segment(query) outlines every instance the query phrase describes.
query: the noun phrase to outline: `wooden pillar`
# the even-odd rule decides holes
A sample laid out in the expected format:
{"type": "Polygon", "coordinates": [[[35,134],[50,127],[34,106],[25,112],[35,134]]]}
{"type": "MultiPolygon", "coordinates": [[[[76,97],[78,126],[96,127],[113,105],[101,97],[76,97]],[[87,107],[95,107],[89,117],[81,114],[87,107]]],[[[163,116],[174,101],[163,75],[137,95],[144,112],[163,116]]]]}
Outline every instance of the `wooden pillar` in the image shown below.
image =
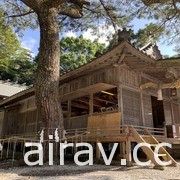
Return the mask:
{"type": "Polygon", "coordinates": [[[118,112],[121,112],[121,87],[119,83],[117,88],[118,100],[118,112]]]}
{"type": "Polygon", "coordinates": [[[121,125],[125,124],[124,123],[123,116],[123,107],[122,94],[122,87],[120,83],[119,83],[117,88],[118,100],[118,112],[121,112],[121,125]]]}
{"type": "Polygon", "coordinates": [[[2,144],[2,147],[0,159],[3,159],[3,153],[4,141],[6,140],[3,140],[1,146],[2,144]]]}
{"type": "Polygon", "coordinates": [[[175,124],[175,120],[174,111],[173,104],[173,100],[171,100],[170,104],[171,102],[171,108],[172,120],[172,124],[175,124]]]}
{"type": "MultiPolygon", "coordinates": [[[[39,120],[37,119],[39,119],[38,114],[38,110],[36,110],[36,128],[35,126],[36,130],[37,133],[40,129],[38,127],[39,120]]],[[[36,134],[36,136],[37,136],[37,135],[36,134]]]]}
{"type": "Polygon", "coordinates": [[[93,94],[90,94],[89,99],[89,116],[92,116],[93,114],[93,94]]]}
{"type": "Polygon", "coordinates": [[[125,152],[126,154],[125,146],[125,142],[120,142],[120,156],[121,160],[123,158],[125,158],[125,152]]]}
{"type": "Polygon", "coordinates": [[[132,164],[131,148],[131,141],[129,140],[129,136],[130,130],[129,132],[129,128],[128,126],[125,130],[126,134],[126,144],[125,142],[126,146],[125,148],[126,150],[126,162],[127,166],[131,166],[132,164]]]}
{"type": "Polygon", "coordinates": [[[74,154],[76,154],[78,150],[76,146],[76,145],[78,142],[78,130],[76,130],[75,135],[74,150],[74,154]]]}
{"type": "Polygon", "coordinates": [[[101,156],[99,148],[97,143],[100,141],[97,141],[96,144],[96,163],[98,164],[100,162],[100,158],[101,156]]]}
{"type": "Polygon", "coordinates": [[[119,153],[117,157],[117,160],[125,159],[126,158],[125,154],[126,156],[125,146],[125,142],[120,142],[119,145],[119,153]]]}
{"type": "Polygon", "coordinates": [[[27,125],[27,115],[28,111],[25,112],[25,117],[24,128],[24,132],[25,134],[27,127],[26,129],[27,125]]]}
{"type": "Polygon", "coordinates": [[[146,124],[145,125],[145,120],[144,107],[143,96],[143,92],[141,90],[140,95],[141,106],[142,120],[142,125],[145,126],[146,124]]]}
{"type": "Polygon", "coordinates": [[[6,157],[8,160],[9,154],[10,142],[11,139],[9,137],[8,142],[7,150],[6,157]]]}
{"type": "Polygon", "coordinates": [[[67,124],[68,128],[71,128],[71,100],[68,100],[68,126],[67,124]]]}
{"type": "Polygon", "coordinates": [[[131,150],[131,141],[127,140],[126,143],[126,156],[127,166],[131,166],[132,165],[132,161],[131,150]]]}

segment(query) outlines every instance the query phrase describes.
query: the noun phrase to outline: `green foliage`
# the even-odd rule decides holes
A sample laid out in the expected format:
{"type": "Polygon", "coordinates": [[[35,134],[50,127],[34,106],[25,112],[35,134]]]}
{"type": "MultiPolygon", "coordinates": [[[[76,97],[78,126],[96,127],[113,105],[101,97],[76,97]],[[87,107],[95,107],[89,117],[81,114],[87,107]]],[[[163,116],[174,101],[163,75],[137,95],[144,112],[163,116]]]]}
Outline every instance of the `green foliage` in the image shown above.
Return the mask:
{"type": "MultiPolygon", "coordinates": [[[[155,42],[159,41],[159,40],[161,37],[163,30],[164,30],[163,27],[159,27],[158,25],[151,23],[147,25],[146,26],[144,29],[139,29],[137,33],[132,32],[129,38],[129,41],[135,45],[136,46],[141,48],[142,47],[146,45],[150,42],[155,42]]],[[[115,33],[109,43],[108,49],[110,49],[116,45],[117,43],[118,45],[118,37],[117,33],[115,33]]]]}
{"type": "Polygon", "coordinates": [[[1,80],[5,80],[9,79],[11,81],[16,82],[21,84],[25,83],[29,85],[33,83],[34,77],[35,63],[31,61],[33,59],[32,58],[29,51],[21,47],[21,45],[16,35],[12,30],[11,28],[6,25],[3,15],[3,11],[1,9],[0,11],[0,78],[1,80]]]}
{"type": "Polygon", "coordinates": [[[149,24],[143,29],[139,29],[137,33],[133,33],[131,37],[132,41],[134,42],[136,46],[141,47],[147,44],[148,42],[153,41],[155,42],[159,40],[163,32],[164,28],[162,27],[160,27],[156,24],[151,23],[149,24]]]}
{"type": "Polygon", "coordinates": [[[15,60],[6,60],[4,67],[3,64],[0,60],[0,79],[3,80],[8,80],[8,79],[13,82],[20,84],[32,85],[34,82],[35,77],[34,75],[36,67],[36,65],[32,60],[31,62],[27,55],[27,57],[24,58],[22,57],[15,60]]]}
{"type": "Polygon", "coordinates": [[[164,3],[149,3],[152,5],[147,6],[143,4],[141,0],[136,0],[138,1],[132,1],[130,2],[128,7],[126,7],[126,10],[133,16],[140,19],[145,19],[153,21],[153,23],[157,28],[154,29],[153,32],[159,34],[165,39],[165,43],[168,44],[177,44],[177,50],[179,46],[180,37],[179,35],[180,33],[180,27],[179,29],[180,23],[179,19],[180,15],[180,5],[179,1],[174,0],[170,1],[164,1],[164,3]]]}
{"type": "Polygon", "coordinates": [[[10,59],[14,59],[22,52],[19,52],[20,48],[20,44],[15,34],[13,33],[11,28],[6,25],[5,20],[3,16],[3,12],[0,8],[0,58],[1,60],[10,59]]]}
{"type": "Polygon", "coordinates": [[[100,44],[96,38],[94,41],[93,41],[83,38],[82,34],[81,36],[75,38],[73,37],[63,37],[60,42],[61,52],[61,66],[65,71],[70,70],[71,70],[80,66],[81,66],[94,58],[97,54],[101,54],[103,53],[105,49],[105,45],[104,44],[100,44]]]}
{"type": "MultiPolygon", "coordinates": [[[[98,25],[103,25],[105,29],[109,28],[110,24],[116,31],[120,27],[131,27],[131,20],[135,18],[153,20],[155,26],[155,23],[158,28],[155,28],[154,31],[157,29],[157,34],[161,33],[161,38],[163,35],[166,39],[166,43],[175,43],[178,47],[179,37],[179,28],[180,24],[179,23],[180,2],[175,0],[171,1],[166,1],[159,3],[148,3],[151,1],[135,0],[137,1],[129,0],[122,1],[118,0],[113,1],[111,0],[92,0],[87,2],[90,2],[90,5],[85,4],[80,7],[78,3],[83,4],[86,0],[79,1],[81,0],[76,1],[70,0],[63,3],[62,8],[67,10],[74,6],[79,10],[79,14],[83,16],[79,18],[75,18],[65,13],[59,12],[58,17],[60,29],[61,32],[67,32],[68,30],[75,31],[84,31],[91,28],[96,35],[97,33],[100,37],[102,32],[97,30],[98,25]],[[149,2],[144,4],[143,2],[149,2]]],[[[21,29],[32,28],[36,28],[38,23],[36,13],[33,13],[32,9],[24,4],[27,0],[1,0],[0,4],[3,8],[5,17],[9,16],[8,17],[6,22],[14,27],[18,31],[21,29]]],[[[30,0],[35,3],[39,1],[37,0],[30,0]]],[[[109,36],[109,34],[106,35],[109,36]]]]}
{"type": "MultiPolygon", "coordinates": [[[[103,53],[106,49],[106,48],[105,44],[103,44],[99,43],[97,39],[96,39],[93,41],[83,38],[82,34],[78,37],[63,37],[60,42],[60,48],[61,56],[60,58],[61,70],[66,71],[72,70],[81,66],[89,62],[89,61],[103,53]]],[[[38,63],[38,55],[37,55],[34,60],[34,62],[38,63]]]]}

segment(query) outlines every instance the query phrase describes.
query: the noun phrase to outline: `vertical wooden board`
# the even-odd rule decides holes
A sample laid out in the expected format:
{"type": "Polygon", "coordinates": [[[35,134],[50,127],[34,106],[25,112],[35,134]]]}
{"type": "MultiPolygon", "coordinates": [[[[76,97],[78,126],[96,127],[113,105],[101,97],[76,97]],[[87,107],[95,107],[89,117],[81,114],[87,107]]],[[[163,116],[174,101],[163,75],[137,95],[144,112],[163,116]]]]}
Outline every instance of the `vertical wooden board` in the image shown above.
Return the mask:
{"type": "Polygon", "coordinates": [[[22,103],[20,107],[19,112],[23,112],[27,111],[28,107],[28,101],[26,99],[26,101],[22,103]]]}
{"type": "Polygon", "coordinates": [[[140,92],[135,91],[124,88],[122,90],[123,111],[123,118],[124,124],[131,125],[141,126],[143,124],[141,112],[141,105],[140,92]]]}
{"type": "Polygon", "coordinates": [[[64,128],[66,129],[70,129],[70,126],[68,122],[69,119],[67,118],[62,119],[64,120],[64,128]]]}
{"type": "Polygon", "coordinates": [[[35,97],[28,100],[28,108],[27,106],[28,109],[35,108],[36,108],[35,97]]]}
{"type": "Polygon", "coordinates": [[[152,106],[151,101],[151,96],[146,94],[143,94],[143,101],[144,111],[145,125],[147,127],[154,127],[153,122],[152,106]]]}
{"type": "Polygon", "coordinates": [[[18,127],[17,123],[16,122],[17,118],[18,120],[18,114],[19,110],[17,109],[13,109],[6,112],[7,113],[6,124],[4,127],[5,127],[5,131],[6,131],[5,135],[7,135],[16,134],[18,127]]]}
{"type": "Polygon", "coordinates": [[[120,78],[121,82],[125,83],[126,84],[133,85],[131,86],[139,87],[140,85],[140,77],[138,73],[131,71],[125,68],[121,68],[121,74],[120,78]]]}
{"type": "Polygon", "coordinates": [[[180,113],[179,109],[180,109],[178,104],[173,103],[172,107],[173,107],[174,121],[175,124],[180,124],[180,113]]]}
{"type": "Polygon", "coordinates": [[[164,108],[164,112],[165,116],[166,125],[171,125],[172,123],[172,115],[171,106],[171,102],[165,101],[163,101],[164,108]]]}
{"type": "Polygon", "coordinates": [[[17,128],[18,126],[17,131],[16,133],[18,134],[25,133],[26,118],[26,112],[22,113],[20,113],[18,114],[18,118],[16,122],[17,122],[17,128]]]}
{"type": "Polygon", "coordinates": [[[79,117],[74,117],[70,119],[71,121],[71,122],[70,125],[71,123],[70,128],[72,129],[87,128],[87,121],[88,117],[86,116],[77,116],[79,117]]]}
{"type": "Polygon", "coordinates": [[[27,113],[27,122],[26,120],[27,124],[35,123],[36,122],[37,114],[37,110],[31,110],[33,111],[29,111],[25,112],[27,113]]]}
{"type": "Polygon", "coordinates": [[[4,111],[3,111],[1,112],[0,113],[0,138],[2,135],[3,126],[4,116],[4,111]]]}
{"type": "Polygon", "coordinates": [[[117,128],[120,128],[121,120],[121,113],[119,112],[117,113],[103,114],[91,116],[88,117],[88,123],[87,127],[89,132],[90,130],[91,134],[97,134],[97,132],[95,131],[91,132],[92,129],[99,129],[102,135],[103,134],[119,134],[120,132],[121,131],[117,128]],[[116,128],[114,131],[113,128],[116,128]]]}
{"type": "Polygon", "coordinates": [[[175,126],[176,128],[176,136],[180,137],[180,124],[175,126]]]}
{"type": "Polygon", "coordinates": [[[24,133],[35,133],[36,128],[36,124],[35,123],[33,124],[28,124],[26,127],[26,132],[24,133]]]}

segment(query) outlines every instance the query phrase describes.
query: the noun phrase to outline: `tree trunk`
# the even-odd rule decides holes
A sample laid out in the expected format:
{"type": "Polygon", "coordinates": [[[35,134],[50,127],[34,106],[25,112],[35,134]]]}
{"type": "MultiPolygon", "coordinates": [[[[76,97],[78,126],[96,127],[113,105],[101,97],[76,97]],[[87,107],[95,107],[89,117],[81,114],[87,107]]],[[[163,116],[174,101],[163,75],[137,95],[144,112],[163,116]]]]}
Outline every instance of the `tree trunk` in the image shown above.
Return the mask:
{"type": "MultiPolygon", "coordinates": [[[[63,121],[63,117],[62,110],[59,98],[59,88],[60,60],[60,56],[59,33],[59,28],[57,18],[57,8],[51,8],[43,6],[37,13],[40,27],[40,44],[39,59],[36,77],[35,92],[37,108],[41,119],[44,124],[45,128],[53,129],[58,128],[64,128],[63,121]]],[[[55,134],[51,130],[51,134],[55,134]]]]}

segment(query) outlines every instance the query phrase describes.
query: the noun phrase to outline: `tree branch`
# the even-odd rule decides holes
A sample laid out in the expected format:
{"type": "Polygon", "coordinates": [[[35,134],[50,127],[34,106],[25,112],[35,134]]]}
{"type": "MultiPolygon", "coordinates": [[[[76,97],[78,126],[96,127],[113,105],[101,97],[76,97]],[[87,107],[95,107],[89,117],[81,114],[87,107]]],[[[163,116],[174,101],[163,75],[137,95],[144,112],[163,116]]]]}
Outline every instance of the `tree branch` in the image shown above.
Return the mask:
{"type": "Polygon", "coordinates": [[[172,2],[173,6],[177,13],[179,13],[180,11],[177,6],[176,3],[177,1],[176,0],[172,0],[172,2]]]}
{"type": "Polygon", "coordinates": [[[34,11],[30,11],[25,13],[15,15],[11,15],[7,17],[9,18],[20,17],[28,15],[34,13],[34,11]]]}
{"type": "Polygon", "coordinates": [[[41,1],[42,0],[19,0],[29,7],[35,11],[36,9],[37,11],[37,7],[38,8],[41,1]]]}
{"type": "Polygon", "coordinates": [[[70,17],[73,18],[77,19],[82,18],[83,14],[81,13],[79,9],[71,7],[67,7],[65,8],[61,7],[60,9],[59,7],[59,14],[65,15],[70,17]]]}
{"type": "Polygon", "coordinates": [[[83,15],[82,10],[83,12],[84,5],[89,5],[91,4],[87,1],[83,0],[79,0],[73,1],[75,0],[69,0],[68,2],[72,3],[71,5],[63,4],[59,7],[59,14],[65,15],[70,17],[73,18],[78,19],[83,17],[83,15]]]}
{"type": "MultiPolygon", "coordinates": [[[[171,0],[142,0],[143,3],[147,6],[149,6],[153,4],[160,3],[165,3],[171,0]]],[[[180,0],[173,0],[173,2],[180,2],[180,0]]]]}
{"type": "Polygon", "coordinates": [[[103,1],[104,0],[100,0],[100,2],[104,9],[106,13],[110,19],[115,31],[117,30],[116,27],[116,25],[110,13],[109,14],[109,10],[105,5],[103,1]]]}
{"type": "Polygon", "coordinates": [[[90,4],[90,2],[83,0],[79,0],[73,1],[75,0],[70,0],[68,1],[74,4],[82,5],[86,5],[89,6],[90,4]]]}

